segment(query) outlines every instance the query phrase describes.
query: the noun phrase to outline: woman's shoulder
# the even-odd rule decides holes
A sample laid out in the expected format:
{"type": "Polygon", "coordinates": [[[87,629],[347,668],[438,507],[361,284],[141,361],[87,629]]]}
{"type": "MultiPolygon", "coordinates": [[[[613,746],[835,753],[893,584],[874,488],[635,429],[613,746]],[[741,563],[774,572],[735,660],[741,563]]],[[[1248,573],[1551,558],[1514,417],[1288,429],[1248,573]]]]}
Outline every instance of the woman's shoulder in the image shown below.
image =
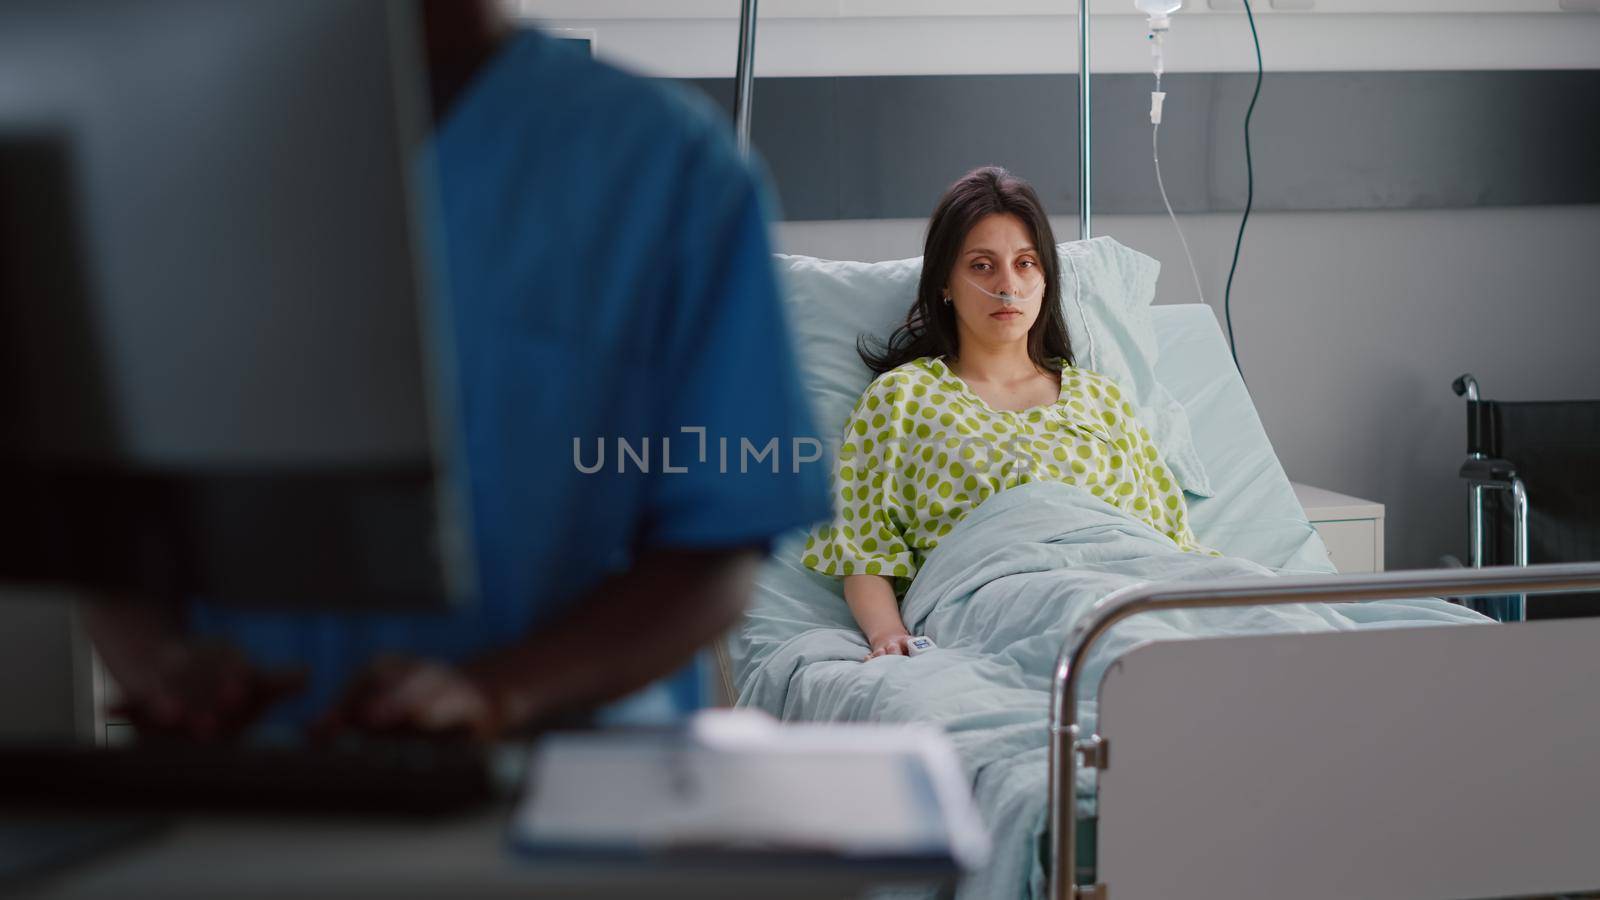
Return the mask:
{"type": "Polygon", "coordinates": [[[1132,401],[1133,393],[1122,388],[1115,379],[1103,374],[1084,369],[1068,367],[1063,369],[1063,396],[1083,405],[1098,417],[1104,418],[1107,424],[1117,424],[1134,431],[1133,424],[1138,415],[1132,401]]]}
{"type": "Polygon", "coordinates": [[[919,357],[880,374],[871,382],[863,395],[882,398],[899,393],[899,389],[908,385],[931,382],[935,376],[935,362],[933,357],[919,357]]]}
{"type": "Polygon", "coordinates": [[[1120,399],[1123,392],[1121,385],[1110,376],[1089,369],[1065,364],[1062,369],[1063,378],[1076,383],[1084,387],[1093,386],[1099,390],[1108,393],[1115,399],[1120,399]]]}

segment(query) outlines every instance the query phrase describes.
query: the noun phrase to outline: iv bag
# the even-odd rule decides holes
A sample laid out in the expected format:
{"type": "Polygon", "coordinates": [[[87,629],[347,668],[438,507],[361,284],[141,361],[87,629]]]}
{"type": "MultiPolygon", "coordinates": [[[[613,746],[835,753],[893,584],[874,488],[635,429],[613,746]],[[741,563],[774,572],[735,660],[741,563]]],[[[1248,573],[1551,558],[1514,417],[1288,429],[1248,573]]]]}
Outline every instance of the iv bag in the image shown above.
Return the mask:
{"type": "Polygon", "coordinates": [[[1137,10],[1145,14],[1149,17],[1166,17],[1180,10],[1182,6],[1182,0],[1134,0],[1134,4],[1137,10]]]}

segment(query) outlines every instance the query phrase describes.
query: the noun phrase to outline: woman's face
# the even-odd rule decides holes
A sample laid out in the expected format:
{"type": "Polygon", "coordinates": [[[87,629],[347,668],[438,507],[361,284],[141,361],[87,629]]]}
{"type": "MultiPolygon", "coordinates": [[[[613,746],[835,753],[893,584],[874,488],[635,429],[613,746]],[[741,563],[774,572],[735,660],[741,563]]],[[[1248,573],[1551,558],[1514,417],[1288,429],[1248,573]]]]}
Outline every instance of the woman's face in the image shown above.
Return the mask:
{"type": "Polygon", "coordinates": [[[1019,218],[1010,214],[993,214],[982,219],[968,232],[945,289],[957,316],[957,332],[962,346],[975,344],[994,349],[1017,343],[1025,348],[1029,332],[1039,315],[1045,292],[1043,272],[1031,233],[1019,218]]]}

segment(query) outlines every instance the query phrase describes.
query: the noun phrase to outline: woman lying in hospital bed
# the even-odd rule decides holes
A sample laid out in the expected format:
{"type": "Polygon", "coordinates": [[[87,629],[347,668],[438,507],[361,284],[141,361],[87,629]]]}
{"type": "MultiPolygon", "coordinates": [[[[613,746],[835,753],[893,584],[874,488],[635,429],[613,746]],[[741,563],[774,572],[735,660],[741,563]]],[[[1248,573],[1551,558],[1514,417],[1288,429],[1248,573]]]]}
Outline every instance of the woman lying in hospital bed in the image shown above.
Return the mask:
{"type": "Polygon", "coordinates": [[[879,352],[862,347],[863,361],[878,375],[858,402],[845,428],[834,485],[836,518],[809,536],[803,561],[808,568],[844,579],[844,595],[871,648],[868,657],[907,653],[911,638],[897,605],[927,554],[973,509],[1001,490],[1040,480],[1079,486],[1187,551],[1202,551],[1188,524],[1183,494],[1146,429],[1139,424],[1130,397],[1110,377],[1074,367],[1074,355],[1062,310],[1056,245],[1046,213],[1031,185],[997,168],[970,172],[948,191],[931,217],[917,298],[904,324],[879,352]]]}
{"type": "MultiPolygon", "coordinates": [[[[827,433],[843,432],[836,458],[836,519],[819,528],[783,538],[760,574],[749,614],[725,646],[738,702],[790,720],[924,722],[942,727],[963,759],[995,848],[988,866],[963,882],[960,897],[1037,897],[1045,888],[1040,842],[1046,826],[1050,678],[1068,631],[1086,609],[1119,589],[1146,582],[1203,582],[1288,571],[1333,571],[1261,431],[1208,310],[1171,308],[1152,314],[1155,262],[1107,238],[1056,247],[1034,192],[1002,172],[979,170],[953,187],[931,222],[924,259],[868,264],[780,258],[804,384],[827,433]],[[908,659],[907,634],[926,635],[937,648],[908,659]],[[1161,323],[1188,322],[1187,330],[1159,332],[1161,323]],[[1184,404],[1213,418],[1187,420],[1184,404]],[[1184,493],[1217,495],[1189,506],[1184,493]],[[857,342],[860,336],[890,335],[886,342],[857,342]]],[[[1080,722],[1093,728],[1100,672],[1113,660],[1145,641],[1270,632],[1319,632],[1485,620],[1440,600],[1400,600],[1338,606],[1316,604],[1152,613],[1118,623],[1099,644],[1083,670],[1080,722]]]]}

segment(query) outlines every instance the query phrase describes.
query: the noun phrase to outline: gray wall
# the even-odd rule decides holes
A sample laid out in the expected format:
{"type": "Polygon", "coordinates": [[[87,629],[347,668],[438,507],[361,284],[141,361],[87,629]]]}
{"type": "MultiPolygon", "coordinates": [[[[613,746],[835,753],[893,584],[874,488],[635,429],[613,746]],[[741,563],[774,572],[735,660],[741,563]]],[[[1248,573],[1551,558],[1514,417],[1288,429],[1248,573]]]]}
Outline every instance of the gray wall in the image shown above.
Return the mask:
{"type": "MultiPolygon", "coordinates": [[[[1463,403],[1449,391],[1452,377],[1474,371],[1490,398],[1542,400],[1600,396],[1600,205],[1428,210],[1264,213],[1252,218],[1234,290],[1233,311],[1241,364],[1273,445],[1292,479],[1383,502],[1388,508],[1387,555],[1391,569],[1430,566],[1443,554],[1465,555],[1465,492],[1455,475],[1465,443],[1463,403]]],[[[789,252],[836,258],[887,259],[920,253],[920,219],[781,223],[777,240],[789,252]]],[[[1192,302],[1194,291],[1181,250],[1164,215],[1097,217],[1096,233],[1110,235],[1163,261],[1157,302],[1192,302]]],[[[1182,217],[1209,297],[1219,312],[1238,217],[1231,214],[1195,214],[1182,217]]],[[[1077,236],[1073,218],[1056,219],[1058,237],[1077,236]]]]}
{"type": "MultiPolygon", "coordinates": [[[[1266,73],[1252,124],[1255,210],[1430,209],[1600,202],[1600,69],[1568,71],[1328,72],[1266,73]]],[[[1048,208],[1064,212],[1077,209],[1076,77],[1041,74],[769,78],[756,83],[752,138],[774,176],[785,217],[792,220],[878,219],[925,216],[945,186],[977,164],[1000,164],[1030,178],[1048,208]]],[[[1163,167],[1171,201],[1180,213],[1243,209],[1247,193],[1242,122],[1255,86],[1254,73],[1175,73],[1165,77],[1166,105],[1160,136],[1163,167]]],[[[1093,78],[1093,200],[1096,213],[1155,213],[1164,210],[1151,172],[1150,75],[1108,74],[1093,78]]],[[[689,82],[729,109],[733,87],[728,79],[702,79],[689,82]]]]}

